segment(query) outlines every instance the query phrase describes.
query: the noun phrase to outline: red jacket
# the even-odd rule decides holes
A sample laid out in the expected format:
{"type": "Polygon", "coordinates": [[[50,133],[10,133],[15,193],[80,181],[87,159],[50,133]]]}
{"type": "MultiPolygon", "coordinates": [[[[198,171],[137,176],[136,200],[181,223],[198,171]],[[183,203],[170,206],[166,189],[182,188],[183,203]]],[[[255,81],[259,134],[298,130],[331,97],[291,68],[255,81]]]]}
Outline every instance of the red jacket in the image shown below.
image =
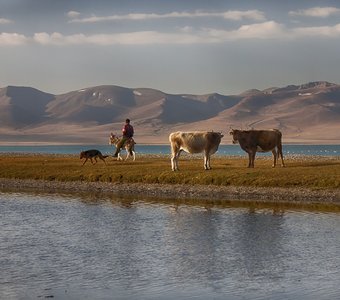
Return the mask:
{"type": "Polygon", "coordinates": [[[134,133],[134,131],[133,126],[129,124],[125,124],[122,130],[123,136],[129,138],[133,137],[134,133]]]}

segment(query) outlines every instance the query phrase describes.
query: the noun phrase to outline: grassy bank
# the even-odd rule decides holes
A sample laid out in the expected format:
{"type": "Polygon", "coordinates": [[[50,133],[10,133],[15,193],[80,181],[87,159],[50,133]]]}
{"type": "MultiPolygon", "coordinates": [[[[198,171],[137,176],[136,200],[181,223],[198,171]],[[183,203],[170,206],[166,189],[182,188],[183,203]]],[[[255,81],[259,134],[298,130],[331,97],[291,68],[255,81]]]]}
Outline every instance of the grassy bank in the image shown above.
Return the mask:
{"type": "Polygon", "coordinates": [[[286,157],[286,167],[271,168],[272,160],[266,157],[261,157],[256,160],[254,169],[246,169],[247,161],[246,157],[212,157],[212,170],[207,171],[203,170],[203,161],[202,157],[184,156],[180,158],[179,165],[180,171],[176,172],[171,171],[169,156],[155,156],[151,155],[137,156],[137,161],[120,162],[110,157],[106,159],[107,166],[100,159],[95,166],[88,162],[83,166],[78,156],[71,155],[67,156],[55,155],[21,155],[1,154],[0,159],[0,178],[21,179],[36,179],[50,181],[64,181],[107,182],[134,183],[180,184],[201,185],[264,187],[279,187],[286,188],[295,187],[319,190],[340,188],[340,157],[321,158],[313,157],[286,157]]]}

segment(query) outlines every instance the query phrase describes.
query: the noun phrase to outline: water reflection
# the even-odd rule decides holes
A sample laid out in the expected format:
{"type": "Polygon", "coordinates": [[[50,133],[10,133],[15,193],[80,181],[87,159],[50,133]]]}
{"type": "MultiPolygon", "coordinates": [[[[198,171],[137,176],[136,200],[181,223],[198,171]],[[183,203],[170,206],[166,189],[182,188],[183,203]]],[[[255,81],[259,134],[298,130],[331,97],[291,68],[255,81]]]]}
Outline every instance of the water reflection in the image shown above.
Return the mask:
{"type": "Polygon", "coordinates": [[[263,270],[266,270],[271,278],[280,277],[282,274],[282,252],[282,237],[285,235],[283,226],[284,222],[284,217],[281,215],[267,213],[261,212],[263,213],[246,213],[239,216],[234,224],[235,231],[235,235],[234,239],[238,240],[235,251],[241,254],[240,259],[245,271],[247,272],[247,275],[253,277],[262,276],[263,270]]]}
{"type": "Polygon", "coordinates": [[[340,262],[338,241],[340,237],[340,214],[332,214],[297,212],[286,212],[265,209],[205,207],[190,205],[182,205],[177,202],[160,203],[129,199],[117,199],[94,196],[78,196],[0,193],[0,299],[33,299],[50,296],[60,299],[159,299],[188,298],[207,299],[307,299],[314,298],[321,299],[338,298],[340,294],[338,287],[340,275],[339,270],[340,262]]]}

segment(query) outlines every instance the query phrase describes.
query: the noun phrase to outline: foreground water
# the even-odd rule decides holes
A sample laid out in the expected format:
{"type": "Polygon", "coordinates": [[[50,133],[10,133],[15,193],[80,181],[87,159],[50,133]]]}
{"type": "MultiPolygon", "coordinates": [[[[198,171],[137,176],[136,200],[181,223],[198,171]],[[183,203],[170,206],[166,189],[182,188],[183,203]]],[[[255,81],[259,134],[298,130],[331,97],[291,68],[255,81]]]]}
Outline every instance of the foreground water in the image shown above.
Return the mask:
{"type": "MultiPolygon", "coordinates": [[[[113,154],[114,147],[107,145],[48,145],[46,146],[0,146],[0,153],[29,153],[52,154],[79,154],[79,152],[88,149],[97,149],[107,154],[113,154]]],[[[283,145],[283,155],[305,155],[328,156],[340,156],[340,145],[283,145]]],[[[170,145],[142,145],[138,144],[135,146],[137,154],[170,154],[170,145]]],[[[219,155],[246,155],[239,145],[220,145],[218,152],[219,155]]],[[[271,155],[271,152],[267,153],[258,153],[258,155],[271,155]]]]}
{"type": "Polygon", "coordinates": [[[204,207],[142,201],[124,200],[85,196],[66,196],[51,194],[0,193],[0,299],[34,299],[43,298],[68,299],[340,299],[340,214],[291,211],[282,212],[242,208],[212,207],[208,209],[204,207]]]}

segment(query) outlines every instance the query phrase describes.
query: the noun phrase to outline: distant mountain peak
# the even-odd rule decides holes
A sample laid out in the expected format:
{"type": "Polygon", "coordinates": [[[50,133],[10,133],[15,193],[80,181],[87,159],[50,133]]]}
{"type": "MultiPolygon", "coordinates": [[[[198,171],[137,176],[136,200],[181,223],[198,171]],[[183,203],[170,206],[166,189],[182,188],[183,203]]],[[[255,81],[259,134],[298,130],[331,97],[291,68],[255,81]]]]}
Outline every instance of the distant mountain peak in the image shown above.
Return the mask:
{"type": "Polygon", "coordinates": [[[242,96],[251,96],[259,94],[262,94],[263,92],[257,89],[250,89],[248,90],[247,90],[240,94],[242,96]]]}
{"type": "Polygon", "coordinates": [[[297,88],[302,89],[319,88],[322,88],[336,86],[336,84],[325,81],[314,81],[316,82],[311,82],[304,84],[301,85],[297,88]]]}
{"type": "MultiPolygon", "coordinates": [[[[125,119],[129,117],[136,126],[136,135],[139,143],[154,142],[168,142],[168,132],[175,130],[198,130],[204,128],[216,131],[227,129],[231,123],[235,127],[241,127],[249,124],[256,129],[265,128],[278,128],[282,130],[285,140],[289,139],[294,142],[298,139],[315,140],[325,140],[324,129],[327,128],[327,139],[339,143],[340,139],[340,104],[339,100],[340,85],[324,81],[317,81],[298,85],[289,85],[280,88],[272,87],[264,90],[252,89],[238,95],[223,95],[216,93],[202,95],[186,94],[170,94],[150,88],[128,88],[112,85],[104,85],[85,88],[58,95],[48,94],[31,87],[22,87],[10,86],[0,89],[0,130],[0,141],[22,141],[25,133],[25,139],[33,141],[85,142],[96,141],[100,143],[106,142],[108,133],[113,130],[119,132],[125,119]]],[[[226,136],[224,141],[228,141],[226,136]]]]}

